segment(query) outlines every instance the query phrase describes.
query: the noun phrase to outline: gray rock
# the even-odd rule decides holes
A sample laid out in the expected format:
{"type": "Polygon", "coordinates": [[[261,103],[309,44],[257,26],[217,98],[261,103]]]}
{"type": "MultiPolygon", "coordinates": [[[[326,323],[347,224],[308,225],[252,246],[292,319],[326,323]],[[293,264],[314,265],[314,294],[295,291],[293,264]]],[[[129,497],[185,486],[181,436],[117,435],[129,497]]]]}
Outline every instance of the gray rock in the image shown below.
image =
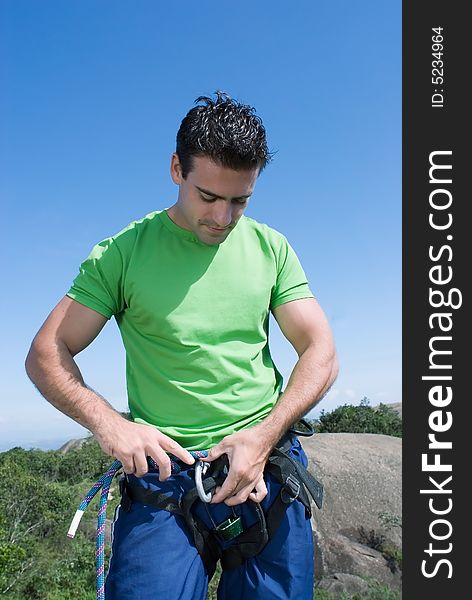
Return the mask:
{"type": "Polygon", "coordinates": [[[90,435],[89,437],[83,438],[78,438],[72,439],[68,441],[62,446],[59,448],[59,452],[63,453],[64,454],[71,450],[75,449],[79,449],[90,439],[90,435]]]}
{"type": "Polygon", "coordinates": [[[365,579],[358,576],[345,573],[335,573],[334,575],[323,579],[317,587],[328,591],[336,597],[344,593],[351,595],[358,593],[362,593],[368,591],[368,584],[365,579]]]}
{"type": "MultiPolygon", "coordinates": [[[[386,518],[399,520],[402,513],[401,463],[402,439],[376,434],[325,433],[301,440],[309,461],[309,470],[323,483],[325,490],[324,503],[321,512],[314,506],[312,523],[315,546],[315,572],[317,581],[341,574],[347,574],[362,577],[370,577],[395,589],[401,589],[401,572],[392,568],[382,552],[370,546],[384,539],[382,547],[401,547],[402,537],[401,526],[386,522],[386,518]]],[[[336,586],[340,588],[341,582],[338,576],[336,586]]]]}

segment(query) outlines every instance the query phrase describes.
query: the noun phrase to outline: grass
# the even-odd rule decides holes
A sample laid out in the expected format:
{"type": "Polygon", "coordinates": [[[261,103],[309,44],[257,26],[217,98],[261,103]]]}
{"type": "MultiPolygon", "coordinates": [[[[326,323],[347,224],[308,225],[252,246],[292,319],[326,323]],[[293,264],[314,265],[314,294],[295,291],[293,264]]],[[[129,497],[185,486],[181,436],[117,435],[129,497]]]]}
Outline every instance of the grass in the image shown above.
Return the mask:
{"type": "Polygon", "coordinates": [[[346,592],[336,595],[336,596],[325,590],[317,588],[314,589],[314,600],[401,600],[402,597],[401,592],[395,591],[391,589],[387,586],[372,580],[368,580],[368,589],[364,592],[351,595],[346,592]]]}

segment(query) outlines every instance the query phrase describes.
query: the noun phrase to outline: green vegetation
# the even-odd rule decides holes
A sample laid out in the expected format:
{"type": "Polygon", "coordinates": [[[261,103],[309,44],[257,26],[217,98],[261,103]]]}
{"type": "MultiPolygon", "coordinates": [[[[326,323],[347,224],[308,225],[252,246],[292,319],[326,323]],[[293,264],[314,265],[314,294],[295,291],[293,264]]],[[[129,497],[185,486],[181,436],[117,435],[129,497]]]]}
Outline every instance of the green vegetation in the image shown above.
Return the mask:
{"type": "Polygon", "coordinates": [[[387,405],[381,404],[377,407],[371,407],[368,399],[365,396],[361,401],[359,406],[349,405],[345,405],[338,407],[332,411],[327,413],[323,410],[318,420],[311,422],[318,433],[371,433],[388,435],[398,437],[402,437],[402,420],[395,410],[387,405]]]}
{"type": "MultiPolygon", "coordinates": [[[[71,520],[84,494],[113,461],[103,454],[95,441],[89,440],[79,449],[73,449],[68,452],[13,449],[0,455],[0,596],[14,600],[93,600],[95,596],[94,540],[98,499],[94,500],[90,509],[86,512],[74,540],[68,539],[66,535],[71,520]]],[[[115,497],[109,504],[110,516],[118,500],[115,484],[115,497]]]]}
{"type": "Polygon", "coordinates": [[[377,582],[370,580],[366,591],[361,594],[356,592],[353,596],[345,592],[335,596],[326,590],[315,588],[314,593],[314,600],[401,600],[402,596],[400,592],[394,591],[387,586],[380,584],[377,582]]]}

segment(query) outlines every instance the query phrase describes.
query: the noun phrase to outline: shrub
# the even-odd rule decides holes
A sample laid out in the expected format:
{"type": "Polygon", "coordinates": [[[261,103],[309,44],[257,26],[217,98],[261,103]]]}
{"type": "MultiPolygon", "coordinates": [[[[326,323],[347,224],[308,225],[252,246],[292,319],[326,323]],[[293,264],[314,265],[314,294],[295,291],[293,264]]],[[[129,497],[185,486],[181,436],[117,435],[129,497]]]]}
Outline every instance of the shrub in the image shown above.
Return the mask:
{"type": "Polygon", "coordinates": [[[381,553],[386,561],[388,566],[392,573],[399,571],[402,571],[402,549],[392,545],[387,545],[387,539],[383,534],[379,533],[374,530],[366,531],[364,527],[361,526],[358,531],[359,537],[359,542],[381,553]]]}
{"type": "MultiPolygon", "coordinates": [[[[68,452],[15,449],[0,454],[0,596],[15,600],[91,600],[95,597],[94,536],[97,509],[92,506],[86,514],[74,540],[67,539],[66,533],[71,520],[85,492],[106,469],[113,459],[103,454],[95,440],[90,439],[79,449],[74,449],[68,452]]],[[[109,506],[109,515],[119,500],[117,493],[109,506]]],[[[96,497],[94,505],[99,504],[96,497]]]]}
{"type": "Polygon", "coordinates": [[[388,435],[398,437],[402,437],[402,420],[395,410],[387,405],[381,404],[375,408],[371,407],[367,398],[363,398],[359,406],[349,405],[346,404],[338,407],[332,411],[327,413],[323,410],[317,422],[315,422],[315,430],[321,433],[337,433],[341,432],[350,433],[371,433],[388,435]]]}

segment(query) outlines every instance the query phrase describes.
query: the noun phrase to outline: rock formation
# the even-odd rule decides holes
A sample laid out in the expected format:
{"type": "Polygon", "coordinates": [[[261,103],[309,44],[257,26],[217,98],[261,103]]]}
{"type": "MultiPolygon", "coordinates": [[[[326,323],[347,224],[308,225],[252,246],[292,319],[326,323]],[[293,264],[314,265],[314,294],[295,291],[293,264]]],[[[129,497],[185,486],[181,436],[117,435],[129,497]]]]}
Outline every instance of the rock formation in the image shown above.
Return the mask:
{"type": "Polygon", "coordinates": [[[334,593],[345,591],[349,593],[362,592],[366,585],[364,578],[369,577],[398,590],[401,589],[401,569],[392,556],[399,555],[402,540],[401,519],[401,462],[402,440],[399,438],[375,434],[326,433],[300,439],[310,462],[309,469],[323,484],[325,489],[324,504],[321,512],[314,506],[312,522],[315,547],[315,569],[317,585],[334,593]]]}

